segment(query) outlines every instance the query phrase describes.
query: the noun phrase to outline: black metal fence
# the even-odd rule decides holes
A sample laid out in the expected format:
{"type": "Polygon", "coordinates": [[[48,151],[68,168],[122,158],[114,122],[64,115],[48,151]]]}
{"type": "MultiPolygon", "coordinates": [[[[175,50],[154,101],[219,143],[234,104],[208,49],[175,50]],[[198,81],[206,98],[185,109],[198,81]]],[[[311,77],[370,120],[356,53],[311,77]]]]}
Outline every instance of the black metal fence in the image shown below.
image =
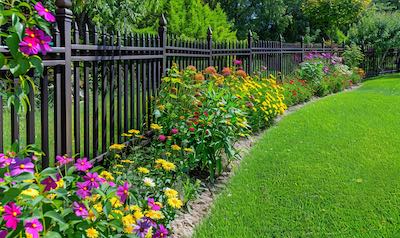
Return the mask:
{"type": "MultiPolygon", "coordinates": [[[[12,106],[9,110],[3,106],[4,102],[0,97],[0,153],[16,141],[22,144],[38,144],[45,154],[42,163],[43,168],[52,165],[55,155],[75,155],[93,158],[100,158],[107,153],[109,146],[114,143],[121,143],[130,139],[122,137],[122,133],[132,129],[142,130],[148,128],[152,120],[152,106],[151,99],[156,95],[162,77],[174,62],[182,68],[191,65],[201,69],[214,64],[219,71],[224,67],[231,66],[234,59],[242,60],[244,69],[250,73],[266,68],[271,74],[284,75],[291,73],[302,60],[306,52],[330,52],[341,51],[344,47],[332,46],[327,47],[321,44],[288,43],[281,41],[254,41],[250,31],[247,41],[227,42],[212,42],[212,29],[209,29],[207,39],[186,41],[167,34],[167,21],[161,16],[158,35],[126,34],[105,32],[95,28],[78,29],[77,25],[73,23],[73,16],[64,1],[57,1],[56,17],[57,21],[53,34],[53,51],[44,57],[45,68],[43,77],[35,79],[39,89],[37,96],[30,92],[29,99],[33,107],[26,115],[20,116],[12,106]]],[[[0,46],[0,52],[8,53],[6,46],[0,46]]],[[[367,70],[371,68],[372,63],[368,63],[367,70]]]]}

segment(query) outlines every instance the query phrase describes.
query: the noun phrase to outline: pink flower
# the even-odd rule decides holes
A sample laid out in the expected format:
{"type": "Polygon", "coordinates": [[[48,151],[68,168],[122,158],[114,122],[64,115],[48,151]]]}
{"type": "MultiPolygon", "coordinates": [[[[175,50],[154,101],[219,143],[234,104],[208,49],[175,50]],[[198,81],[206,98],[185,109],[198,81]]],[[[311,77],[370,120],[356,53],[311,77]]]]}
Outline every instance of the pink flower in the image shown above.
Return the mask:
{"type": "Polygon", "coordinates": [[[32,163],[30,158],[27,158],[23,159],[16,159],[14,163],[10,165],[10,172],[11,176],[17,176],[21,174],[26,172],[29,173],[34,173],[34,164],[32,163]]]}
{"type": "Polygon", "coordinates": [[[6,238],[7,234],[8,236],[8,231],[6,230],[0,230],[0,238],[6,238]]]}
{"type": "Polygon", "coordinates": [[[92,173],[88,172],[84,177],[85,181],[89,183],[88,184],[89,188],[98,188],[99,186],[99,182],[102,182],[101,178],[100,178],[96,172],[94,173],[92,173]]]}
{"type": "Polygon", "coordinates": [[[76,192],[76,193],[81,199],[85,199],[86,197],[91,196],[90,183],[91,182],[88,181],[84,182],[77,182],[76,185],[78,189],[76,192]]]}
{"type": "Polygon", "coordinates": [[[236,59],[233,61],[234,65],[241,65],[242,63],[242,61],[236,59]]]}
{"type": "Polygon", "coordinates": [[[190,132],[194,132],[195,130],[195,128],[194,127],[190,127],[189,130],[190,132]]]}
{"type": "Polygon", "coordinates": [[[37,39],[29,37],[24,37],[22,41],[19,44],[19,48],[22,53],[29,55],[35,55],[39,53],[40,47],[38,43],[37,39]]]}
{"type": "Polygon", "coordinates": [[[79,217],[86,218],[88,216],[88,212],[84,204],[76,202],[73,202],[73,209],[75,213],[75,215],[79,217]]]}
{"type": "Polygon", "coordinates": [[[169,233],[167,229],[161,224],[160,223],[159,228],[155,233],[153,236],[153,238],[159,238],[168,237],[168,233],[169,233]]]}
{"type": "Polygon", "coordinates": [[[26,220],[25,223],[25,230],[28,234],[32,235],[32,238],[39,238],[39,232],[43,231],[43,227],[39,220],[35,218],[34,219],[26,220]]]}
{"type": "Polygon", "coordinates": [[[159,135],[158,139],[160,139],[158,140],[162,142],[166,141],[167,137],[164,135],[159,135]]]}
{"type": "Polygon", "coordinates": [[[79,171],[86,171],[93,167],[93,166],[89,161],[88,163],[87,158],[82,158],[84,159],[77,159],[76,163],[75,164],[76,169],[79,171]]]}
{"type": "Polygon", "coordinates": [[[55,18],[53,14],[49,12],[49,10],[44,7],[41,2],[37,2],[35,6],[34,7],[35,9],[38,13],[38,15],[43,17],[46,21],[51,22],[55,22],[55,18]]]}
{"type": "Polygon", "coordinates": [[[161,209],[161,207],[154,202],[156,201],[152,198],[148,198],[148,206],[153,210],[157,211],[161,209]]]}
{"type": "Polygon", "coordinates": [[[123,186],[119,186],[117,190],[116,195],[120,197],[120,200],[123,204],[125,202],[129,194],[129,190],[130,186],[128,183],[129,182],[125,182],[123,186]]]}
{"type": "Polygon", "coordinates": [[[4,168],[10,165],[13,161],[13,159],[6,156],[7,155],[1,154],[0,155],[0,168],[4,168]]]}
{"type": "Polygon", "coordinates": [[[171,131],[172,134],[176,134],[180,131],[176,128],[173,128],[171,131]]]}
{"type": "Polygon", "coordinates": [[[73,158],[69,158],[65,156],[56,156],[56,159],[59,165],[65,165],[72,162],[73,160],[73,158]]]}
{"type": "MultiPolygon", "coordinates": [[[[41,182],[42,185],[45,185],[45,187],[44,191],[49,191],[53,189],[57,188],[57,184],[55,180],[50,176],[48,177],[42,181],[41,182]]],[[[56,178],[58,182],[61,178],[61,175],[57,174],[56,177],[56,178]]]]}
{"type": "Polygon", "coordinates": [[[41,51],[43,55],[45,55],[52,50],[52,49],[49,44],[52,40],[52,38],[44,32],[40,30],[38,30],[39,46],[41,51]]]}
{"type": "Polygon", "coordinates": [[[6,221],[5,227],[15,230],[20,220],[21,219],[17,218],[20,214],[21,216],[21,208],[18,206],[13,202],[9,202],[8,204],[4,206],[4,211],[3,220],[6,221]]]}

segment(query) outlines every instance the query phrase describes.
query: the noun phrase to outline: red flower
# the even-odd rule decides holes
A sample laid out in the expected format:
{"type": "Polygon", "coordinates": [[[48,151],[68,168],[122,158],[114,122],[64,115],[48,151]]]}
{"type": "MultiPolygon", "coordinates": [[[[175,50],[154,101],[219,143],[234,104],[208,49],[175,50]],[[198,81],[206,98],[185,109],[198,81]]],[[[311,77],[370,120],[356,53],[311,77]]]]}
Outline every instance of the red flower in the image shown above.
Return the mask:
{"type": "Polygon", "coordinates": [[[190,132],[194,132],[195,130],[195,128],[194,127],[190,127],[189,130],[190,132]]]}

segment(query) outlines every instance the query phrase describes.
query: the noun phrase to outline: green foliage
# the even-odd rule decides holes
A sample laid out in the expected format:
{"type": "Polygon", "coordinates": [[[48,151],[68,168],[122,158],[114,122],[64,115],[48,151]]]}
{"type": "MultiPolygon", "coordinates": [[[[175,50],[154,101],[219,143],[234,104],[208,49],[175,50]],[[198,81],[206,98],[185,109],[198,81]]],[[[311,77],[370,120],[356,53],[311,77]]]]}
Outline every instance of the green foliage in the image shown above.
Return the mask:
{"type": "Polygon", "coordinates": [[[359,67],[362,62],[364,59],[364,55],[361,49],[358,45],[352,44],[350,45],[352,46],[346,46],[346,48],[342,55],[345,64],[351,68],[358,67],[359,67]]]}

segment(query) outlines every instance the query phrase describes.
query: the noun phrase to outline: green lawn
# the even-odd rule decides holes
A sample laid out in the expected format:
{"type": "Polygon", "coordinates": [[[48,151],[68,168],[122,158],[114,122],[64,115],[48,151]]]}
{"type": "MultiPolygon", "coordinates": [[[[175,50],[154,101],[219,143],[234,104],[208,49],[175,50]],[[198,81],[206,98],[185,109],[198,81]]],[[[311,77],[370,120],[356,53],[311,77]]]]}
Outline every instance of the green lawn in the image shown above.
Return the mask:
{"type": "Polygon", "coordinates": [[[360,89],[327,97],[309,105],[288,116],[268,131],[244,160],[240,168],[232,179],[227,188],[218,198],[210,216],[197,228],[195,237],[367,237],[400,237],[400,75],[390,75],[366,82],[360,89]]]}

